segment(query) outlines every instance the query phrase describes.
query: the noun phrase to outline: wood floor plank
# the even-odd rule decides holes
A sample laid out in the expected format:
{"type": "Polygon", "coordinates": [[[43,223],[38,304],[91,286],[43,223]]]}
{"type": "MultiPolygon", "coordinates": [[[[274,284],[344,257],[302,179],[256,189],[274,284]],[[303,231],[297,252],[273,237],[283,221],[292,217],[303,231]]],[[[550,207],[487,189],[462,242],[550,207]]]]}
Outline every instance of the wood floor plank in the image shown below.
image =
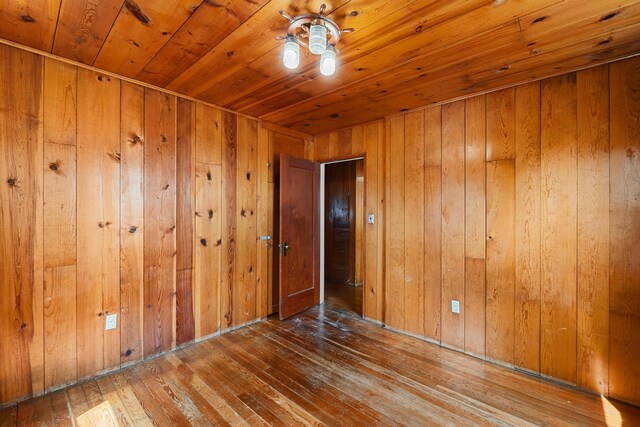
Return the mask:
{"type": "Polygon", "coordinates": [[[14,406],[1,410],[0,411],[0,427],[9,427],[17,425],[17,406],[14,406]]]}

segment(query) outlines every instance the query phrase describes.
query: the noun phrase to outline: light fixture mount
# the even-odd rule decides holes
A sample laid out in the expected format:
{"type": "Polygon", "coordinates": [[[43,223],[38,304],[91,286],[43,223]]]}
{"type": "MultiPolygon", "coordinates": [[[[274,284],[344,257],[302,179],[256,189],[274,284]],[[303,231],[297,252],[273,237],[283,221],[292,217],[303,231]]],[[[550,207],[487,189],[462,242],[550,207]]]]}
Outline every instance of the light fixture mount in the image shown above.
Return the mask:
{"type": "Polygon", "coordinates": [[[283,64],[288,68],[292,69],[297,67],[297,63],[291,59],[294,55],[292,43],[294,41],[301,46],[306,48],[313,54],[321,56],[321,63],[320,67],[323,75],[330,75],[334,73],[327,74],[327,70],[335,70],[336,53],[337,51],[336,46],[340,40],[341,34],[346,33],[353,32],[354,28],[349,28],[341,29],[338,24],[325,15],[326,6],[323,2],[318,13],[306,14],[294,17],[292,17],[282,10],[278,12],[289,21],[289,25],[286,36],[281,36],[277,39],[285,40],[283,56],[283,64]],[[323,62],[328,61],[333,61],[333,66],[328,66],[323,62]],[[294,63],[296,67],[291,67],[294,63]]]}

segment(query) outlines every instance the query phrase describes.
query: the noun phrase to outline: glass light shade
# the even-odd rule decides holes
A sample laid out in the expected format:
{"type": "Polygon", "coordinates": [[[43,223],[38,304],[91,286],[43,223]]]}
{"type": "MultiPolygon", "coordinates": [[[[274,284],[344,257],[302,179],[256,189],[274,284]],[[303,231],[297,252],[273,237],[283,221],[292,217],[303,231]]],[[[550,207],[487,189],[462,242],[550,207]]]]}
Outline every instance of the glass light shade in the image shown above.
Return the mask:
{"type": "Polygon", "coordinates": [[[320,61],[320,71],[322,75],[327,76],[331,76],[335,73],[336,67],[336,52],[334,46],[328,46],[325,51],[321,56],[320,61]]]}
{"type": "Polygon", "coordinates": [[[294,69],[298,68],[300,61],[300,47],[293,37],[287,37],[286,41],[284,45],[282,61],[284,66],[289,69],[294,69]]]}
{"type": "Polygon", "coordinates": [[[314,24],[310,26],[309,35],[309,49],[312,54],[319,55],[323,54],[325,51],[327,46],[326,33],[326,28],[322,25],[318,25],[314,24]]]}

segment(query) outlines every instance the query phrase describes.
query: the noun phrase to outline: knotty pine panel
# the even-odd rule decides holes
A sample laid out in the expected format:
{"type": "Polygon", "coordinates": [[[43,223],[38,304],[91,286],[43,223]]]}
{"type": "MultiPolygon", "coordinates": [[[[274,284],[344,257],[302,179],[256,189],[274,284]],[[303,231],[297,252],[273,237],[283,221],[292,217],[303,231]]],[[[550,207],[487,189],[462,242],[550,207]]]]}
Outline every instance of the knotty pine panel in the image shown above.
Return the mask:
{"type": "Polygon", "coordinates": [[[78,366],[78,377],[87,377],[108,367],[118,365],[120,361],[120,328],[105,332],[105,315],[120,313],[120,205],[119,201],[120,181],[120,80],[93,71],[78,69],[78,94],[77,129],[78,135],[77,158],[77,212],[78,256],[77,260],[78,366]]]}
{"type": "MultiPolygon", "coordinates": [[[[257,226],[257,236],[271,236],[271,226],[269,223],[269,212],[273,210],[272,200],[269,197],[269,172],[270,168],[269,157],[269,146],[270,132],[259,126],[258,131],[256,162],[257,196],[257,212],[256,216],[257,226]]],[[[257,317],[264,318],[269,314],[268,294],[270,290],[269,285],[269,255],[273,244],[273,240],[269,241],[258,240],[256,242],[257,257],[256,274],[257,279],[256,302],[256,309],[257,317]]]]}
{"type": "Polygon", "coordinates": [[[144,345],[144,357],[170,349],[175,338],[175,322],[176,258],[176,100],[174,96],[147,89],[145,89],[145,165],[144,178],[145,182],[144,257],[145,278],[144,283],[144,310],[143,315],[144,345]]]}
{"type": "MultiPolygon", "coordinates": [[[[146,355],[171,349],[179,338],[184,342],[212,334],[220,330],[220,260],[223,247],[221,211],[237,193],[235,183],[222,198],[222,158],[222,111],[182,99],[171,96],[105,75],[3,45],[0,49],[0,73],[3,83],[0,116],[0,172],[2,176],[0,230],[1,275],[0,306],[1,327],[0,351],[9,351],[1,357],[0,405],[135,362],[146,355]],[[194,289],[191,302],[184,298],[184,322],[178,322],[176,296],[178,273],[189,271],[192,264],[193,278],[182,290],[194,289]],[[105,331],[105,314],[119,314],[117,330],[105,331]],[[188,326],[192,306],[194,327],[188,326]],[[203,247],[200,234],[208,241],[203,247]],[[214,163],[197,163],[198,159],[214,163]]],[[[237,302],[245,313],[247,301],[254,307],[243,321],[257,319],[256,274],[234,293],[229,308],[232,313],[237,302]]],[[[272,132],[258,127],[257,121],[244,119],[244,142],[255,149],[259,132],[272,132]]],[[[239,230],[253,249],[242,258],[255,270],[257,265],[256,227],[248,231],[239,230]]],[[[255,211],[259,192],[245,192],[242,201],[255,211]]],[[[82,386],[74,396],[94,401],[95,392],[82,386]]],[[[255,155],[249,155],[253,187],[257,176],[255,155]]],[[[236,114],[226,113],[235,124],[236,114]]]]}
{"type": "Polygon", "coordinates": [[[257,250],[255,243],[257,239],[257,184],[258,180],[257,167],[257,148],[258,130],[257,121],[239,116],[237,120],[237,164],[236,197],[237,203],[236,212],[237,224],[235,264],[236,278],[234,284],[234,293],[236,297],[233,301],[234,313],[234,325],[243,324],[256,318],[257,250]]]}
{"type": "Polygon", "coordinates": [[[42,390],[44,385],[42,311],[43,257],[42,214],[43,167],[42,86],[42,58],[7,46],[0,46],[0,85],[3,94],[0,98],[0,228],[0,293],[0,379],[0,402],[10,401],[42,390]]]}
{"type": "Polygon", "coordinates": [[[145,188],[144,173],[145,147],[144,104],[145,92],[143,87],[122,81],[121,90],[121,102],[120,145],[121,167],[120,212],[121,223],[120,238],[120,247],[121,335],[121,362],[125,364],[143,358],[143,319],[144,259],[144,194],[145,188]]]}
{"type": "Polygon", "coordinates": [[[237,203],[236,185],[237,181],[237,116],[227,112],[223,112],[221,117],[222,157],[222,199],[223,203],[221,207],[222,235],[221,233],[222,246],[220,274],[220,329],[226,329],[232,326],[235,319],[233,318],[234,310],[233,303],[235,287],[235,266],[237,219],[236,207],[237,203]]]}
{"type": "Polygon", "coordinates": [[[195,337],[198,338],[210,335],[219,330],[220,324],[219,318],[220,290],[220,258],[222,245],[221,234],[221,166],[202,163],[196,163],[196,189],[195,212],[195,236],[196,240],[195,259],[194,305],[195,309],[195,337]]]}
{"type": "Polygon", "coordinates": [[[57,384],[70,382],[77,378],[77,365],[76,270],[77,263],[76,232],[76,99],[77,78],[75,67],[50,59],[44,59],[44,114],[43,118],[44,130],[44,205],[43,209],[44,225],[44,349],[46,362],[45,367],[45,387],[57,384]]]}
{"type": "Polygon", "coordinates": [[[181,99],[177,99],[176,123],[177,127],[176,152],[176,181],[177,187],[176,212],[176,344],[180,345],[195,338],[195,330],[193,295],[194,279],[194,255],[195,241],[193,237],[195,230],[195,202],[196,186],[195,182],[196,166],[196,106],[194,102],[181,99]]]}

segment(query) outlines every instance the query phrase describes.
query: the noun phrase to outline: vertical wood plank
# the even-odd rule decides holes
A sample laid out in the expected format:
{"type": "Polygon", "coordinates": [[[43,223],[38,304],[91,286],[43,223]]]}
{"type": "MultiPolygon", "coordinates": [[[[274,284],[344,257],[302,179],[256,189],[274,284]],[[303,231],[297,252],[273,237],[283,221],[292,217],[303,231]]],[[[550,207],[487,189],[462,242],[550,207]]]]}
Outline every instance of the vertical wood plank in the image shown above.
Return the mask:
{"type": "Polygon", "coordinates": [[[487,161],[493,161],[511,159],[515,159],[515,87],[502,90],[486,94],[487,125],[486,158],[487,161]]]}
{"type": "Polygon", "coordinates": [[[609,80],[608,65],[577,72],[578,161],[577,168],[577,248],[578,288],[577,299],[578,311],[577,316],[578,350],[577,385],[608,396],[609,330],[609,132],[609,80]]]}
{"type": "Polygon", "coordinates": [[[640,100],[637,95],[640,91],[640,58],[635,58],[610,65],[610,115],[611,119],[610,168],[610,340],[610,396],[640,404],[640,383],[636,380],[640,375],[640,366],[637,362],[640,358],[640,310],[637,303],[640,299],[640,262],[637,255],[640,251],[640,214],[638,210],[638,200],[640,200],[640,100]]]}
{"type": "Polygon", "coordinates": [[[202,163],[197,163],[196,167],[195,238],[196,242],[195,257],[195,290],[194,294],[195,310],[195,338],[205,337],[219,330],[220,324],[220,294],[220,254],[222,246],[221,233],[221,202],[220,198],[221,190],[221,166],[202,163]]]}
{"type": "Polygon", "coordinates": [[[465,316],[465,351],[483,357],[485,353],[485,301],[486,297],[485,278],[485,156],[486,148],[486,125],[485,96],[479,96],[465,100],[465,106],[465,302],[464,306],[465,316]]]}
{"type": "Polygon", "coordinates": [[[425,221],[424,229],[425,235],[424,270],[425,291],[424,304],[425,336],[439,342],[441,338],[441,313],[442,305],[441,301],[442,283],[442,166],[442,110],[440,106],[425,108],[425,195],[424,199],[425,209],[424,213],[425,221]]]}
{"type": "Polygon", "coordinates": [[[44,237],[44,334],[45,388],[69,382],[77,378],[76,305],[76,124],[76,67],[46,58],[44,64],[44,177],[44,237]]]}
{"type": "Polygon", "coordinates": [[[465,300],[464,296],[465,258],[464,248],[465,242],[464,224],[465,212],[465,197],[464,193],[465,177],[464,159],[465,151],[465,105],[464,101],[460,101],[442,106],[442,324],[441,339],[443,344],[460,349],[464,349],[464,332],[465,300]],[[460,301],[461,313],[451,313],[451,300],[460,301]]]}
{"type": "Polygon", "coordinates": [[[0,401],[10,401],[42,390],[44,382],[42,312],[43,253],[42,248],[42,184],[43,141],[42,118],[42,61],[39,56],[3,45],[0,49],[0,82],[2,93],[0,100],[0,176],[0,281],[0,364],[0,401]]]}
{"type": "Polygon", "coordinates": [[[145,143],[144,104],[145,92],[143,87],[126,82],[121,82],[121,127],[120,131],[121,161],[120,217],[121,219],[120,244],[121,340],[121,360],[123,364],[139,360],[143,355],[143,306],[144,274],[144,195],[145,181],[144,177],[145,143]]]}
{"type": "Polygon", "coordinates": [[[386,259],[385,248],[385,240],[386,236],[384,230],[387,212],[386,207],[388,204],[385,182],[385,174],[387,161],[385,148],[386,138],[385,122],[381,121],[377,127],[377,152],[378,160],[377,183],[378,199],[379,203],[378,208],[377,227],[376,231],[377,237],[377,250],[376,254],[377,274],[377,311],[376,319],[382,322],[384,321],[385,305],[385,278],[386,267],[384,263],[386,259]]]}
{"type": "Polygon", "coordinates": [[[257,225],[256,204],[258,175],[256,170],[258,129],[257,121],[239,115],[237,119],[238,127],[237,163],[237,226],[236,269],[235,294],[233,311],[235,319],[234,324],[243,324],[256,318],[256,297],[257,225]]]}
{"type": "Polygon", "coordinates": [[[228,329],[234,322],[233,313],[235,261],[236,243],[236,228],[237,220],[236,211],[237,151],[238,138],[237,129],[237,115],[226,112],[222,112],[222,213],[222,245],[220,278],[221,282],[220,302],[221,318],[221,330],[228,329]]]}
{"type": "MultiPolygon", "coordinates": [[[[268,165],[269,159],[269,140],[270,132],[260,126],[258,130],[257,153],[257,161],[256,165],[257,177],[257,237],[270,235],[269,218],[269,210],[274,209],[269,202],[269,169],[268,165]]],[[[257,264],[256,268],[257,276],[256,311],[257,318],[265,318],[268,312],[269,272],[269,252],[274,240],[264,241],[258,239],[256,244],[257,246],[257,264]]]]}
{"type": "Polygon", "coordinates": [[[516,87],[516,93],[516,214],[515,225],[516,247],[515,332],[514,365],[535,372],[540,371],[540,241],[541,237],[540,200],[540,163],[541,159],[540,136],[540,82],[516,87]]]}
{"type": "Polygon", "coordinates": [[[387,221],[389,233],[388,238],[388,259],[387,263],[388,273],[385,289],[385,321],[388,326],[404,330],[405,295],[404,288],[405,264],[405,217],[404,212],[405,192],[404,171],[405,137],[405,123],[404,116],[396,116],[389,119],[389,138],[387,145],[389,163],[388,172],[389,189],[388,193],[389,212],[387,221]]]}
{"type": "Polygon", "coordinates": [[[120,365],[120,328],[109,331],[104,330],[104,315],[120,313],[120,273],[119,250],[120,206],[118,196],[120,188],[120,80],[85,69],[78,69],[78,121],[77,174],[78,180],[77,211],[78,253],[77,257],[78,355],[78,377],[89,376],[107,367],[120,365]]]}
{"type": "Polygon", "coordinates": [[[363,313],[364,317],[381,321],[379,314],[379,300],[378,296],[382,291],[381,284],[378,280],[378,269],[382,268],[377,259],[378,251],[378,225],[381,220],[378,201],[379,196],[378,175],[381,167],[378,149],[381,129],[379,122],[363,125],[363,139],[366,155],[364,177],[364,209],[363,216],[374,215],[375,220],[374,224],[365,223],[364,238],[364,259],[363,264],[364,275],[363,300],[364,308],[363,313]]]}
{"type": "Polygon", "coordinates": [[[176,223],[176,132],[175,97],[149,89],[145,89],[145,170],[144,267],[145,271],[144,290],[144,356],[171,349],[174,337],[174,297],[175,287],[176,223]]]}
{"type": "Polygon", "coordinates": [[[196,103],[196,139],[195,143],[196,147],[196,163],[206,163],[216,165],[221,165],[222,147],[222,141],[221,110],[204,104],[196,103]]]}
{"type": "Polygon", "coordinates": [[[512,364],[514,359],[514,312],[515,302],[514,298],[515,284],[515,160],[502,160],[487,163],[487,224],[486,267],[486,288],[487,292],[486,305],[486,356],[491,359],[498,360],[512,364]]]}
{"type": "Polygon", "coordinates": [[[541,309],[541,373],[573,383],[576,383],[576,245],[577,127],[576,74],[565,75],[542,81],[541,144],[542,149],[541,166],[542,216],[541,271],[542,302],[541,309]]]}
{"type": "Polygon", "coordinates": [[[404,326],[407,331],[420,335],[424,335],[424,271],[423,267],[425,239],[424,232],[424,199],[425,195],[424,186],[425,182],[424,173],[425,136],[424,131],[424,110],[405,115],[405,152],[403,168],[404,172],[404,187],[405,191],[404,208],[405,213],[404,223],[405,229],[404,252],[404,326]]]}
{"type": "Polygon", "coordinates": [[[177,250],[176,259],[176,344],[180,344],[191,341],[195,338],[194,307],[193,305],[194,269],[195,196],[196,186],[195,180],[196,166],[196,105],[192,102],[180,98],[177,100],[176,169],[177,197],[176,202],[176,246],[177,250]]]}

